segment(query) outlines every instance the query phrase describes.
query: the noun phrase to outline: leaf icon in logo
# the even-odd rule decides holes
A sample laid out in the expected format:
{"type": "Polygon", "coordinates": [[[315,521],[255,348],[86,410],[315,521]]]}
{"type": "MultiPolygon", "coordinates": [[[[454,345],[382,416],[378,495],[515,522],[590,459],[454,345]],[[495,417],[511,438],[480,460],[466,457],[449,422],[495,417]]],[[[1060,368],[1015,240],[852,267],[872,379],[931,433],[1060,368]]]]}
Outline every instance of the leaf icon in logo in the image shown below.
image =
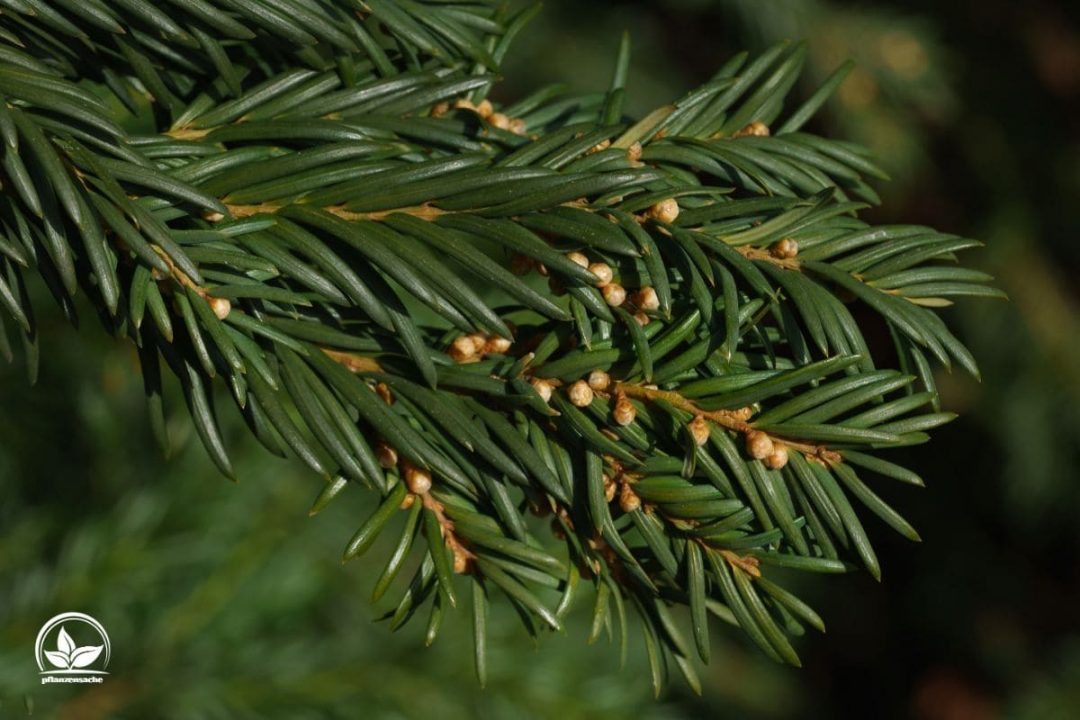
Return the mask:
{"type": "MultiPolygon", "coordinates": [[[[109,637],[99,622],[90,616],[77,612],[67,612],[54,616],[41,627],[35,641],[35,654],[41,675],[64,674],[76,675],[107,674],[106,668],[109,662],[109,637]],[[80,640],[90,640],[95,633],[100,644],[80,645],[67,628],[74,624],[80,640]],[[54,648],[48,649],[48,644],[53,644],[54,648]],[[83,629],[80,624],[88,626],[83,629]]],[[[0,0],[0,5],[7,1],[0,0]]]]}
{"type": "Polygon", "coordinates": [[[71,653],[70,660],[70,667],[75,668],[83,668],[92,664],[99,656],[104,646],[85,646],[76,649],[71,653]]]}
{"type": "Polygon", "coordinates": [[[65,653],[58,651],[45,651],[44,653],[48,660],[56,667],[62,669],[69,669],[69,656],[65,653]]]}
{"type": "Polygon", "coordinates": [[[66,655],[70,656],[76,647],[74,642],[67,632],[65,627],[62,625],[58,635],[57,644],[58,642],[58,650],[66,655]]]}

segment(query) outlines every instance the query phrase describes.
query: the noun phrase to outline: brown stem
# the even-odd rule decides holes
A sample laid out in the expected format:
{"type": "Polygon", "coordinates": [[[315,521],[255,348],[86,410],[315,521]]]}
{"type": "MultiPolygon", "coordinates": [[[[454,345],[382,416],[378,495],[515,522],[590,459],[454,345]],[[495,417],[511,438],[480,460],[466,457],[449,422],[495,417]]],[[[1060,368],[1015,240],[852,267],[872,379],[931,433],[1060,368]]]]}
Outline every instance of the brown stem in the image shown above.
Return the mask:
{"type": "Polygon", "coordinates": [[[668,391],[620,382],[616,384],[616,394],[621,393],[629,397],[650,401],[660,400],[668,403],[677,408],[712,421],[726,429],[744,433],[749,431],[753,428],[747,421],[747,409],[737,410],[725,410],[709,411],[701,409],[697,404],[674,391],[668,391]]]}
{"type": "Polygon", "coordinates": [[[442,503],[435,499],[429,491],[420,496],[424,507],[434,514],[440,526],[445,544],[450,548],[454,558],[454,571],[460,574],[468,571],[475,556],[461,540],[454,533],[454,522],[446,516],[442,503]]]}
{"type": "MultiPolygon", "coordinates": [[[[789,270],[802,272],[802,263],[795,257],[777,257],[771,251],[751,246],[734,246],[734,249],[748,259],[764,261],[789,270]]],[[[914,297],[908,297],[901,295],[899,289],[889,289],[873,288],[880,292],[902,298],[915,305],[923,307],[938,308],[952,306],[953,302],[945,298],[935,297],[920,298],[914,297]]],[[[860,273],[851,273],[852,278],[862,283],[867,284],[860,273]]]]}
{"type": "Polygon", "coordinates": [[[745,245],[743,246],[734,246],[734,249],[748,259],[765,261],[786,269],[798,271],[801,270],[801,263],[795,258],[786,258],[778,257],[767,250],[745,245]]]}
{"type": "Polygon", "coordinates": [[[734,552],[726,549],[720,549],[719,553],[729,564],[742,570],[753,577],[757,578],[761,576],[760,564],[758,559],[751,555],[741,556],[734,552]]]}
{"type": "MultiPolygon", "coordinates": [[[[746,434],[757,429],[748,421],[751,413],[750,407],[737,410],[704,410],[691,400],[685,398],[675,391],[667,391],[649,387],[624,383],[617,383],[615,392],[648,401],[661,400],[695,416],[710,420],[725,429],[746,434]]],[[[787,448],[797,450],[809,459],[818,461],[827,465],[840,462],[842,458],[840,454],[822,445],[806,442],[759,430],[775,440],[782,442],[787,448]]]]}
{"type": "MultiPolygon", "coordinates": [[[[407,214],[427,220],[431,220],[448,212],[425,203],[420,205],[368,212],[355,212],[347,210],[340,206],[327,206],[321,209],[347,221],[370,220],[381,221],[391,214],[400,213],[407,214]]],[[[243,204],[224,204],[234,218],[244,218],[262,214],[274,214],[284,206],[276,203],[243,204]]],[[[213,222],[218,222],[226,218],[220,213],[210,213],[205,218],[213,222]]]]}
{"type": "Polygon", "coordinates": [[[213,298],[206,289],[196,283],[183,271],[177,266],[169,255],[157,245],[151,245],[152,249],[159,255],[169,268],[170,274],[177,283],[184,287],[189,288],[202,298],[208,301],[213,298]]]}
{"type": "Polygon", "coordinates": [[[338,351],[327,348],[320,348],[329,358],[342,365],[351,372],[358,374],[370,372],[382,372],[383,369],[376,359],[370,357],[342,351],[338,351]]]}
{"type": "Polygon", "coordinates": [[[196,128],[182,127],[167,131],[163,134],[178,140],[186,140],[197,141],[202,139],[216,128],[196,128]]]}

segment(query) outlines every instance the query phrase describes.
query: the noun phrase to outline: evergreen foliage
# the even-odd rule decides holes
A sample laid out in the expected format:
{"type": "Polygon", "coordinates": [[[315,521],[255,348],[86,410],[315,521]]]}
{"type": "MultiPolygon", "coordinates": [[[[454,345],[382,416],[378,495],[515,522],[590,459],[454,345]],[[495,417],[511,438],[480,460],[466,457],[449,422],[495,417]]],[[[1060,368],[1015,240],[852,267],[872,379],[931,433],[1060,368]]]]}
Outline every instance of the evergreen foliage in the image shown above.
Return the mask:
{"type": "Polygon", "coordinates": [[[361,554],[389,526],[401,534],[372,595],[381,599],[404,568],[418,566],[388,621],[396,629],[422,611],[431,643],[450,609],[472,615],[478,675],[484,680],[485,614],[498,589],[534,636],[552,629],[583,594],[595,604],[592,639],[606,632],[623,640],[637,617],[659,691],[671,667],[695,687],[694,655],[708,662],[710,615],[741,629],[770,657],[798,665],[791,637],[823,624],[812,609],[773,580],[776,567],[827,573],[880,569],[863,522],[868,511],[911,540],[919,535],[870,485],[894,481],[921,486],[919,475],[886,459],[890,449],[926,442],[928,431],[954,418],[940,407],[932,376],[935,365],[978,373],[974,360],[936,313],[957,295],[998,296],[986,275],[956,266],[956,253],[979,243],[919,226],[873,226],[856,216],[879,199],[867,181],[886,177],[862,148],[802,131],[849,69],[844,65],[801,105],[788,98],[804,61],[802,45],[788,43],[730,60],[703,86],[639,119],[622,112],[630,52],[625,39],[607,91],[578,96],[552,85],[502,107],[486,99],[511,41],[535,12],[488,3],[429,0],[114,0],[0,0],[0,132],[3,142],[0,299],[7,316],[0,349],[10,357],[9,330],[19,337],[33,370],[40,341],[24,280],[39,276],[73,323],[78,292],[87,295],[107,332],[137,345],[152,427],[166,449],[163,383],[176,376],[198,434],[223,474],[234,474],[216,418],[214,380],[220,378],[251,431],[272,454],[297,456],[326,481],[312,514],[346,490],[379,493],[382,502],[346,545],[345,560],[361,554]],[[873,357],[863,334],[886,327],[896,356],[873,357]],[[688,605],[689,634],[673,608],[688,605]]]}

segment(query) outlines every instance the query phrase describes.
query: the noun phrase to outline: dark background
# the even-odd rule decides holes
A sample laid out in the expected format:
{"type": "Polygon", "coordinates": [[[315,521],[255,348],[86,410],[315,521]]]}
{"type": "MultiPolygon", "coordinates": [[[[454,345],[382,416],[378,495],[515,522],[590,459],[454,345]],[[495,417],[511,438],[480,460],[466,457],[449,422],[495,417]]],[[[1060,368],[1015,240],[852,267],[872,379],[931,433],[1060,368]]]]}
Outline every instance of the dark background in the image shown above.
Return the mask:
{"type": "Polygon", "coordinates": [[[104,342],[88,312],[80,334],[40,303],[45,341],[39,387],[28,388],[20,362],[0,370],[0,716],[80,717],[590,718],[609,711],[647,718],[913,717],[931,720],[1080,718],[1080,486],[1076,481],[1080,428],[1080,317],[1075,276],[1080,267],[1080,14],[1066,3],[978,1],[867,3],[768,0],[552,1],[513,50],[497,98],[508,100],[541,83],[563,80],[584,91],[605,88],[620,32],[629,28],[634,42],[629,109],[637,115],[698,85],[739,48],[758,51],[783,38],[806,38],[810,49],[804,95],[835,66],[850,56],[859,64],[813,129],[861,141],[874,149],[894,180],[879,187],[884,206],[866,213],[872,221],[925,223],[987,242],[968,261],[997,275],[1011,302],[964,302],[947,314],[982,363],[983,382],[945,374],[939,378],[945,405],[963,416],[906,459],[928,480],[926,490],[900,488],[888,495],[917,526],[925,542],[913,546],[874,526],[885,574],[880,586],[863,574],[804,580],[798,591],[823,613],[829,633],[799,640],[804,670],[775,666],[733,633],[714,633],[713,663],[703,671],[703,698],[677,685],[654,704],[641,645],[634,645],[622,671],[614,647],[584,645],[587,608],[576,613],[567,633],[534,648],[504,606],[495,616],[489,687],[481,692],[473,680],[466,613],[453,617],[434,648],[424,649],[421,622],[392,636],[366,600],[387,548],[343,569],[336,558],[367,510],[367,498],[349,494],[316,520],[305,516],[319,483],[296,466],[266,458],[233,421],[230,432],[241,483],[221,481],[200,447],[179,403],[172,404],[173,459],[162,461],[146,427],[132,349],[104,342]],[[64,610],[83,610],[103,621],[113,640],[112,677],[93,691],[34,686],[33,638],[43,621],[64,610]]]}

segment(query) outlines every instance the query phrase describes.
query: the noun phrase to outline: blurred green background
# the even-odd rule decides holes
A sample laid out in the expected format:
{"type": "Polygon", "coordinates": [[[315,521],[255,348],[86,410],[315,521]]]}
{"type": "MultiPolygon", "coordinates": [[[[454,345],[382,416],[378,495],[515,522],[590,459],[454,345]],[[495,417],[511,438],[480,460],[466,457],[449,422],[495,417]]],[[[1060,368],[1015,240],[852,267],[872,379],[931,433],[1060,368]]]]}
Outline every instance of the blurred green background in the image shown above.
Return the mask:
{"type": "Polygon", "coordinates": [[[945,405],[964,414],[907,460],[927,478],[927,490],[899,489],[889,496],[919,528],[925,542],[914,547],[875,527],[885,572],[881,586],[863,575],[803,579],[800,592],[822,612],[830,632],[799,641],[804,670],[776,666],[731,633],[714,633],[713,663],[703,672],[703,698],[677,685],[654,704],[641,646],[633,647],[622,671],[614,647],[584,645],[588,610],[583,603],[566,632],[534,648],[504,603],[494,617],[488,689],[481,691],[473,679],[468,619],[460,611],[430,650],[424,647],[422,621],[392,635],[367,600],[388,548],[343,568],[338,561],[342,546],[368,510],[368,499],[351,492],[314,520],[305,515],[319,483],[296,465],[267,458],[226,411],[240,484],[224,482],[204,454],[178,402],[172,405],[173,459],[161,460],[144,421],[141,385],[131,347],[108,344],[84,310],[82,333],[69,327],[41,301],[44,342],[40,385],[28,388],[20,362],[0,369],[0,717],[127,718],[591,718],[607,712],[650,718],[904,717],[947,720],[1080,717],[1080,487],[1080,314],[1074,273],[1080,271],[1080,13],[1078,3],[955,0],[869,3],[767,0],[674,0],[627,2],[552,1],[513,51],[496,98],[509,99],[536,85],[563,79],[582,91],[605,87],[620,32],[629,28],[635,45],[629,109],[639,113],[696,86],[738,49],[759,50],[782,38],[807,38],[810,58],[804,94],[841,60],[854,57],[859,66],[817,122],[817,130],[858,140],[873,147],[895,180],[880,188],[884,205],[866,214],[877,222],[920,222],[987,241],[969,260],[996,275],[1012,302],[964,302],[949,315],[984,366],[981,385],[960,375],[940,377],[945,405]],[[114,644],[109,681],[90,690],[37,684],[33,639],[46,618],[79,609],[103,621],[114,644]]]}

